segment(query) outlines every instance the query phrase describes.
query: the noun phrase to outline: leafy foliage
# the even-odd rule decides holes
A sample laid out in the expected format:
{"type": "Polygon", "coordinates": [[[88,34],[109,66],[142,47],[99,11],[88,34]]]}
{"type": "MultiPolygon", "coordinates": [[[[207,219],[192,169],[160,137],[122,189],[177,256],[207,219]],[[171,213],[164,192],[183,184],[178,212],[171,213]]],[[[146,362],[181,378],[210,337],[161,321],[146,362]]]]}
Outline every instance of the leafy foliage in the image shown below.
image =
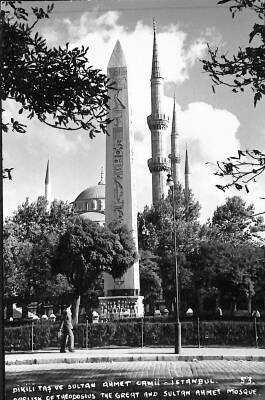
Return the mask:
{"type": "Polygon", "coordinates": [[[238,190],[245,189],[248,194],[249,190],[248,185],[250,181],[256,182],[257,177],[263,173],[265,169],[265,154],[257,149],[252,150],[238,150],[238,157],[233,156],[227,158],[227,161],[217,161],[218,170],[214,174],[222,178],[227,177],[231,178],[230,182],[226,184],[220,185],[216,185],[218,189],[225,191],[227,188],[234,187],[238,190]]]}
{"type": "Polygon", "coordinates": [[[117,222],[111,222],[107,227],[110,234],[111,244],[111,252],[112,258],[110,268],[110,272],[114,279],[122,276],[129,266],[130,267],[137,260],[138,256],[136,251],[135,244],[134,240],[132,236],[132,232],[128,230],[127,226],[121,224],[117,222]]]}
{"type": "MultiPolygon", "coordinates": [[[[136,347],[141,346],[142,328],[141,322],[126,322],[119,323],[77,324],[75,331],[75,340],[78,348],[92,347],[117,346],[121,346],[128,345],[136,347]]],[[[213,345],[218,346],[222,345],[231,346],[255,346],[255,340],[253,323],[249,321],[205,321],[200,323],[200,342],[202,346],[213,345]]],[[[163,346],[174,345],[174,323],[164,322],[165,323],[149,322],[144,321],[143,328],[143,337],[145,346],[151,346],[158,345],[163,346]]],[[[31,325],[27,325],[18,327],[10,326],[5,326],[5,350],[26,351],[31,350],[31,325]]],[[[58,323],[38,322],[33,327],[33,337],[34,349],[43,349],[46,347],[56,346],[57,342],[58,323]]],[[[189,346],[198,344],[198,333],[197,324],[192,322],[182,321],[182,343],[189,346]]],[[[265,342],[265,326],[264,322],[258,323],[259,341],[259,346],[264,348],[265,342]]]]}
{"type": "Polygon", "coordinates": [[[128,267],[132,265],[136,258],[136,253],[132,238],[129,231],[123,226],[111,225],[110,228],[102,227],[98,224],[91,221],[86,221],[76,216],[68,225],[65,231],[60,237],[58,245],[54,256],[53,265],[55,271],[65,274],[78,295],[83,293],[92,288],[94,284],[103,272],[109,272],[114,278],[122,276],[128,267]]]}
{"type": "Polygon", "coordinates": [[[231,3],[230,9],[233,19],[237,12],[247,9],[255,13],[258,20],[254,25],[249,35],[249,42],[253,46],[239,47],[237,54],[229,58],[227,54],[220,54],[218,47],[213,50],[208,43],[208,50],[209,60],[202,60],[203,68],[210,76],[213,82],[213,90],[215,93],[215,87],[221,85],[225,85],[232,88],[233,93],[244,92],[246,87],[250,87],[254,94],[254,104],[255,106],[265,93],[265,75],[264,71],[265,59],[265,27],[264,23],[265,9],[265,5],[263,0],[221,0],[217,4],[231,3]]]}
{"type": "MultiPolygon", "coordinates": [[[[244,243],[226,242],[214,240],[209,240],[202,242],[192,255],[190,255],[189,260],[194,268],[194,283],[196,289],[208,294],[214,294],[216,301],[222,305],[224,304],[232,309],[237,302],[241,302],[245,309],[247,305],[246,300],[255,295],[255,289],[261,277],[264,276],[264,251],[261,247],[254,246],[250,243],[244,243]]],[[[218,304],[216,303],[213,308],[218,304]]]]}
{"type": "Polygon", "coordinates": [[[80,301],[80,296],[89,290],[93,290],[103,272],[107,272],[115,278],[121,277],[137,258],[134,242],[131,233],[125,226],[115,223],[109,225],[109,227],[102,227],[98,224],[91,221],[86,221],[79,217],[75,217],[68,225],[65,231],[60,237],[53,259],[53,268],[54,272],[64,274],[73,288],[73,319],[74,323],[78,323],[78,313],[80,301]]]}
{"type": "Polygon", "coordinates": [[[139,264],[140,270],[140,281],[141,295],[144,296],[144,301],[150,305],[150,313],[153,314],[155,310],[155,302],[160,299],[162,288],[159,267],[157,263],[156,258],[150,251],[140,251],[140,260],[139,264]]]}
{"type": "MultiPolygon", "coordinates": [[[[212,297],[212,307],[214,308],[218,305],[232,308],[237,304],[241,304],[245,309],[247,302],[249,310],[251,307],[251,299],[261,290],[259,282],[263,279],[265,271],[264,266],[264,249],[259,234],[264,228],[263,217],[255,217],[255,211],[253,205],[247,206],[245,202],[238,196],[234,196],[230,198],[227,198],[225,204],[218,206],[214,212],[212,219],[207,225],[203,227],[200,241],[194,252],[187,256],[189,266],[193,273],[193,284],[198,296],[212,297]]],[[[197,303],[201,309],[202,304],[197,303]]]]}
{"type": "Polygon", "coordinates": [[[70,291],[71,287],[63,276],[52,274],[50,261],[60,233],[66,228],[68,219],[72,214],[71,207],[67,203],[55,201],[51,204],[50,212],[48,211],[47,202],[42,196],[35,202],[31,203],[27,200],[19,207],[12,217],[8,218],[5,222],[3,236],[4,261],[5,297],[7,299],[15,297],[26,303],[35,298],[42,299],[49,298],[70,291]]]}
{"type": "MultiPolygon", "coordinates": [[[[159,256],[168,250],[173,251],[173,206],[172,208],[173,198],[171,193],[167,198],[150,207],[145,207],[143,212],[138,214],[138,228],[139,248],[143,250],[149,250],[159,256]]],[[[180,184],[175,187],[174,201],[175,205],[175,216],[177,235],[177,250],[181,249],[188,250],[188,247],[192,247],[192,233],[194,227],[195,231],[199,229],[198,219],[199,217],[200,206],[191,193],[187,204],[184,191],[180,184]]]]}
{"type": "MultiPolygon", "coordinates": [[[[41,37],[35,28],[41,19],[49,18],[54,6],[49,4],[46,9],[31,6],[31,10],[36,19],[30,26],[28,21],[29,17],[28,11],[20,5],[22,1],[5,1],[1,12],[3,37],[1,95],[2,100],[12,99],[21,104],[19,115],[26,113],[29,119],[36,117],[42,122],[54,128],[68,130],[78,130],[82,129],[88,131],[90,138],[101,132],[106,133],[106,127],[110,120],[107,116],[108,112],[108,98],[107,91],[110,86],[106,76],[98,69],[93,68],[88,62],[87,56],[88,48],[71,48],[68,42],[64,47],[54,48],[49,48],[45,38],[41,37]]],[[[20,133],[26,133],[26,125],[12,117],[9,122],[2,123],[3,132],[10,130],[20,133]]]]}
{"type": "MultiPolygon", "coordinates": [[[[157,262],[160,269],[160,276],[162,280],[162,286],[167,308],[171,311],[173,302],[175,295],[175,263],[174,240],[173,200],[172,192],[167,198],[162,200],[150,208],[145,207],[144,211],[138,215],[138,226],[139,248],[143,250],[150,250],[157,258],[157,262]]],[[[176,247],[180,274],[180,284],[182,295],[187,297],[191,283],[192,274],[186,264],[186,255],[192,252],[198,244],[200,232],[200,225],[198,221],[200,206],[198,202],[194,200],[192,193],[190,193],[187,204],[187,198],[180,184],[175,187],[174,200],[175,210],[176,247]]]]}
{"type": "Polygon", "coordinates": [[[232,196],[234,197],[227,198],[225,204],[217,207],[213,214],[211,226],[211,237],[217,237],[223,241],[245,242],[249,241],[253,243],[253,240],[258,237],[259,232],[264,231],[264,222],[262,216],[255,216],[255,212],[253,204],[247,206],[245,201],[238,196],[232,196]]]}

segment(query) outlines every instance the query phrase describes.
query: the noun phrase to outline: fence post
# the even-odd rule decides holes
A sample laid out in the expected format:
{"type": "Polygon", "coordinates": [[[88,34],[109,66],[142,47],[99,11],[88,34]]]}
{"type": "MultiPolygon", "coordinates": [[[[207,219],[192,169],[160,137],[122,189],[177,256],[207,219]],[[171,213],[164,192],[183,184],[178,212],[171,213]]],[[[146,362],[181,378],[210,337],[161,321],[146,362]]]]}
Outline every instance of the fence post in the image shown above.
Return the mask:
{"type": "Polygon", "coordinates": [[[88,349],[88,319],[86,319],[86,349],[88,349]]]}
{"type": "Polygon", "coordinates": [[[258,347],[258,340],[257,325],[257,320],[255,316],[254,318],[254,324],[255,338],[255,342],[257,349],[258,347]]]}
{"type": "Polygon", "coordinates": [[[198,315],[197,322],[197,332],[198,344],[198,348],[200,348],[200,320],[198,315]]]}
{"type": "Polygon", "coordinates": [[[143,316],[141,319],[141,346],[143,349],[144,345],[144,331],[143,320],[143,316]]]}
{"type": "Polygon", "coordinates": [[[33,337],[34,333],[34,331],[33,320],[31,323],[31,350],[33,353],[34,347],[34,335],[33,337]]]}

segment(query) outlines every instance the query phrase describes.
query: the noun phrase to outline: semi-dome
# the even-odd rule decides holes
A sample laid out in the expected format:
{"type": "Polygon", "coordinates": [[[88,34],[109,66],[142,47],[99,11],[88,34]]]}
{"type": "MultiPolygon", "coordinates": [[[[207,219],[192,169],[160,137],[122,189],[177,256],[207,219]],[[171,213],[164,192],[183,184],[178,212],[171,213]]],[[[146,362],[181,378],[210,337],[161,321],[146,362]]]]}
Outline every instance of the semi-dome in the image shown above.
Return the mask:
{"type": "Polygon", "coordinates": [[[103,213],[97,212],[87,212],[80,214],[80,217],[84,220],[88,220],[96,222],[102,224],[104,224],[105,220],[105,215],[103,213]]]}

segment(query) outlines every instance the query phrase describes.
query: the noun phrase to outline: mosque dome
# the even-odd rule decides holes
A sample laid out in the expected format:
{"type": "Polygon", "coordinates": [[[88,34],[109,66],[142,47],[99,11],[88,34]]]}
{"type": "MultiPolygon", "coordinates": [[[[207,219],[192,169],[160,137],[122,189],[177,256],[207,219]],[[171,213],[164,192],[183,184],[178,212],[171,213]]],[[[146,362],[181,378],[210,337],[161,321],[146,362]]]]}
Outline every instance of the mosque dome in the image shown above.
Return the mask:
{"type": "Polygon", "coordinates": [[[99,185],[89,187],[82,191],[75,200],[75,202],[85,201],[89,199],[100,199],[104,198],[105,200],[105,184],[101,183],[97,184],[99,185]]]}
{"type": "Polygon", "coordinates": [[[97,185],[89,187],[82,191],[73,202],[74,209],[76,213],[80,215],[81,218],[85,220],[89,220],[97,222],[104,225],[105,217],[105,185],[103,182],[103,176],[101,172],[101,180],[97,185]]]}

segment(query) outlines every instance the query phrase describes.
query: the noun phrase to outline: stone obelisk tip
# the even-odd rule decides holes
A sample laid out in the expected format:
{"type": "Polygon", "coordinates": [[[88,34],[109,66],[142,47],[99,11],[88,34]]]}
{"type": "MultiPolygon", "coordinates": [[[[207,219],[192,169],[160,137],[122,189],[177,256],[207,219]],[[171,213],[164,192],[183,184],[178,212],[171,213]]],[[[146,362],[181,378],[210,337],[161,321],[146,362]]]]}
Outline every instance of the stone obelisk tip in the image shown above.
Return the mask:
{"type": "Polygon", "coordinates": [[[109,61],[108,66],[108,70],[109,68],[120,67],[126,67],[126,62],[123,50],[119,40],[117,40],[109,61]]]}

